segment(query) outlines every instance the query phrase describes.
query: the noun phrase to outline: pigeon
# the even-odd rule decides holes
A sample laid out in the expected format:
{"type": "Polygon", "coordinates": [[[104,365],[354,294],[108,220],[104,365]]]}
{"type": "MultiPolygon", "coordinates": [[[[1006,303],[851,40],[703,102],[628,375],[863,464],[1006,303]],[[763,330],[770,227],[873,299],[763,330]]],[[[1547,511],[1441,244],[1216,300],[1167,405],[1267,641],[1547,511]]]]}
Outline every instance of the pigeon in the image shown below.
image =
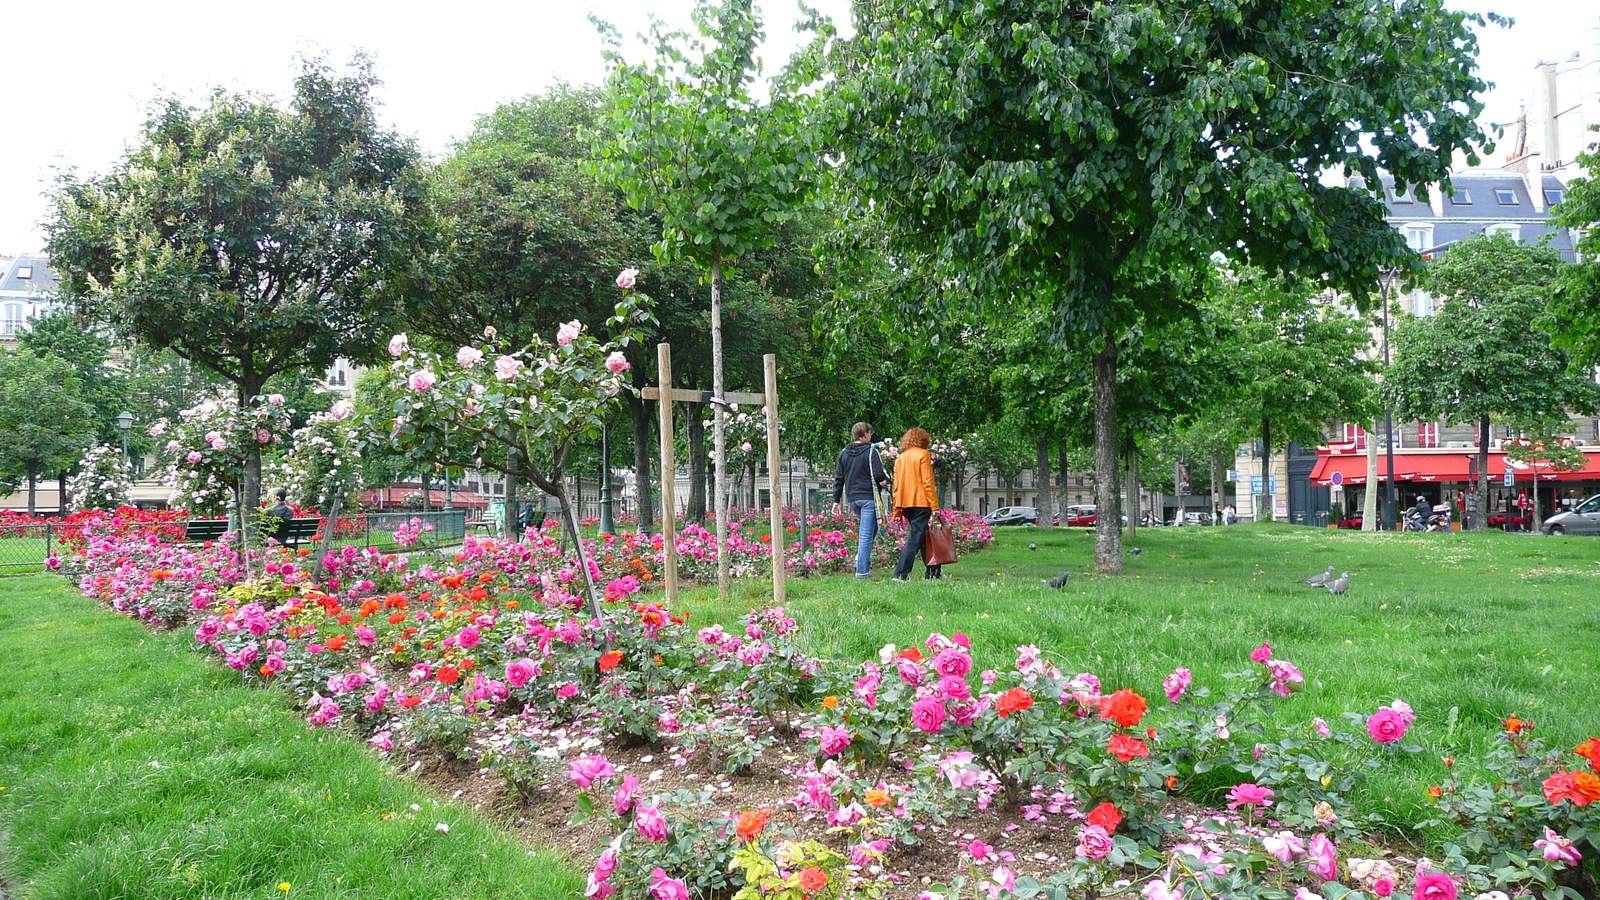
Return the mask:
{"type": "Polygon", "coordinates": [[[1030,542],[1027,548],[1031,551],[1037,550],[1037,544],[1034,542],[1030,542]]]}
{"type": "Polygon", "coordinates": [[[1325,572],[1316,574],[1299,582],[1314,586],[1327,586],[1333,579],[1334,567],[1330,565],[1325,572]]]}
{"type": "Polygon", "coordinates": [[[1043,583],[1059,591],[1065,584],[1070,576],[1070,571],[1066,571],[1057,577],[1052,579],[1047,580],[1043,583]]]}
{"type": "Polygon", "coordinates": [[[1349,586],[1348,573],[1341,573],[1339,578],[1325,585],[1332,594],[1339,595],[1345,594],[1349,586]]]}
{"type": "Polygon", "coordinates": [[[1140,546],[1136,546],[1131,548],[1127,551],[1129,555],[1136,556],[1142,553],[1142,545],[1140,546]]]}

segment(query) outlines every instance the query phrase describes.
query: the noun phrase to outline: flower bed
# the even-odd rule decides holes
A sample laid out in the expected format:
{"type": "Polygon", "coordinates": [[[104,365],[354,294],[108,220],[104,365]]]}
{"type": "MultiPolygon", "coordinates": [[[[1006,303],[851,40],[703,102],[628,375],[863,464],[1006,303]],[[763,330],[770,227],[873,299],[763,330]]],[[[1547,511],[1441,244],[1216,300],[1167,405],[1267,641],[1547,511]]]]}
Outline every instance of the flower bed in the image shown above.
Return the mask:
{"type": "MultiPolygon", "coordinates": [[[[1350,713],[1348,724],[1312,720],[1285,733],[1262,724],[1272,707],[1294,703],[1305,676],[1266,644],[1216,693],[1180,667],[1159,686],[1109,685],[1030,646],[1004,671],[975,671],[965,637],[932,634],[919,647],[884,647],[873,661],[811,659],[797,647],[798,624],[780,609],[752,610],[737,630],[694,626],[641,590],[652,578],[654,544],[625,534],[596,544],[592,558],[608,599],[601,623],[579,615],[581,580],[552,537],[537,533],[522,545],[468,539],[459,553],[426,563],[349,547],[328,558],[320,576],[287,552],[253,563],[265,576],[246,582],[244,561],[224,548],[175,548],[156,540],[96,535],[66,566],[85,592],[130,615],[194,631],[197,643],[249,679],[283,684],[304,704],[310,725],[354,731],[383,751],[431,754],[484,770],[524,803],[557,807],[567,797],[601,840],[589,896],[786,898],[974,896],[1317,897],[1409,895],[1432,900],[1497,891],[1592,897],[1600,829],[1600,739],[1571,750],[1545,748],[1525,723],[1509,721],[1484,785],[1454,779],[1436,787],[1441,819],[1458,829],[1433,862],[1385,854],[1367,840],[1384,824],[1344,799],[1365,774],[1421,751],[1406,743],[1415,723],[1406,703],[1350,713]],[[757,771],[765,790],[722,788],[757,771]]],[[[757,539],[739,546],[753,560],[765,545],[757,539]]]]}

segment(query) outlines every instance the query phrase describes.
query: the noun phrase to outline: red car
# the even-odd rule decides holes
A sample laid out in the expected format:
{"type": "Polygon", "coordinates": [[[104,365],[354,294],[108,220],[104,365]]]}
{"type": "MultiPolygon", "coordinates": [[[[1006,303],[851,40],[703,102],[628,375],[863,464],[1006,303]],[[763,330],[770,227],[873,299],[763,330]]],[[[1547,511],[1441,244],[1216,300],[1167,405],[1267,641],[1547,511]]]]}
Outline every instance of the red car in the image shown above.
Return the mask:
{"type": "Polygon", "coordinates": [[[1069,506],[1064,512],[1063,521],[1066,527],[1092,527],[1096,525],[1097,518],[1094,505],[1081,505],[1079,506],[1069,506]]]}

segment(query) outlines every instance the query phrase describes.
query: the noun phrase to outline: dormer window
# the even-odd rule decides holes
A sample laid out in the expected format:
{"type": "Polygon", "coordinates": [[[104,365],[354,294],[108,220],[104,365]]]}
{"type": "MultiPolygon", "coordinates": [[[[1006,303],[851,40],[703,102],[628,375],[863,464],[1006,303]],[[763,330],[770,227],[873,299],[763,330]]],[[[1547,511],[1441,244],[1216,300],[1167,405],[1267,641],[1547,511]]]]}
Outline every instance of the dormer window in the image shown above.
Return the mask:
{"type": "Polygon", "coordinates": [[[1465,189],[1458,189],[1454,191],[1451,199],[1452,205],[1472,205],[1472,202],[1469,191],[1465,189]]]}
{"type": "Polygon", "coordinates": [[[1396,191],[1391,188],[1390,193],[1391,201],[1396,204],[1410,204],[1414,202],[1411,190],[1401,191],[1396,191]]]}
{"type": "Polygon", "coordinates": [[[16,270],[16,277],[21,280],[27,280],[32,278],[32,266],[19,266],[16,270]]]}
{"type": "Polygon", "coordinates": [[[1558,189],[1545,189],[1544,193],[1545,201],[1548,206],[1553,206],[1561,204],[1564,200],[1564,190],[1558,189]]]}
{"type": "Polygon", "coordinates": [[[1514,206],[1519,205],[1515,191],[1511,189],[1496,189],[1495,194],[1498,204],[1504,206],[1514,206]]]}

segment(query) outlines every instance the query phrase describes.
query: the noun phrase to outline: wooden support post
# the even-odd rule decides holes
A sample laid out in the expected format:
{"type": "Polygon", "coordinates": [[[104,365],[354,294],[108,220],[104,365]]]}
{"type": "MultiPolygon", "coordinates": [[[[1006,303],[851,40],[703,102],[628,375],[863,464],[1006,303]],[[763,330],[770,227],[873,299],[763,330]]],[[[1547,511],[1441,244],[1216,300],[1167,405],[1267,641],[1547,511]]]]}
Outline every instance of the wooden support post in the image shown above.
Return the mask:
{"type": "Polygon", "coordinates": [[[763,357],[765,385],[764,383],[767,429],[767,461],[769,472],[769,512],[770,520],[774,605],[781,606],[786,603],[786,573],[785,534],[781,498],[780,468],[779,413],[775,354],[767,354],[763,357]]]}
{"type": "Polygon", "coordinates": [[[670,344],[660,343],[658,347],[658,376],[661,394],[659,406],[661,477],[662,527],[664,574],[667,604],[669,609],[676,607],[678,598],[676,534],[676,522],[674,438],[671,359],[670,344]]]}

